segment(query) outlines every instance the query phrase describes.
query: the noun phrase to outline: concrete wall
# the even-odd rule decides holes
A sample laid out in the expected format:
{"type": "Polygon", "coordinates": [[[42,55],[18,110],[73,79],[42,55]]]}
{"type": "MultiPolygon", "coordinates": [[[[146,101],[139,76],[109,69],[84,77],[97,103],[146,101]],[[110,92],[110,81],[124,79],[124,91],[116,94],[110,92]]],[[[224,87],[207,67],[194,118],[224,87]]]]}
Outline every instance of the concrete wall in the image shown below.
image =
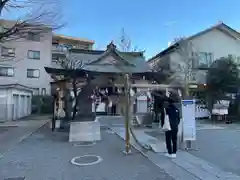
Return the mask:
{"type": "Polygon", "coordinates": [[[32,92],[29,91],[12,88],[7,88],[9,89],[0,89],[0,100],[1,98],[0,107],[0,121],[12,120],[16,120],[23,117],[27,116],[31,114],[31,106],[32,92]],[[18,104],[14,99],[14,95],[17,95],[18,97],[18,104]]]}
{"type": "Polygon", "coordinates": [[[212,52],[214,57],[214,59],[218,59],[222,57],[226,56],[230,54],[238,56],[240,56],[240,40],[238,39],[236,39],[225,33],[219,30],[215,29],[192,40],[192,42],[196,48],[196,51],[201,52],[212,52]]]}

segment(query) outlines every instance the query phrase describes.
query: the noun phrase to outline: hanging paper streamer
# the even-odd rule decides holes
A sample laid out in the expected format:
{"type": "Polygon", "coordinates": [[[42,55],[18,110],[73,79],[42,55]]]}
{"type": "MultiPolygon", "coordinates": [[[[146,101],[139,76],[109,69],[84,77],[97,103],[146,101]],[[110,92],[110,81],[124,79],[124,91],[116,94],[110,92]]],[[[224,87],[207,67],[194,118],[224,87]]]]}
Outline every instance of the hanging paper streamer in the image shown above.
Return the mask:
{"type": "Polygon", "coordinates": [[[182,96],[182,94],[180,89],[178,89],[178,94],[181,98],[182,96]]]}
{"type": "Polygon", "coordinates": [[[132,88],[130,90],[130,95],[131,97],[134,96],[135,93],[134,92],[132,88]]]}
{"type": "Polygon", "coordinates": [[[166,96],[169,97],[170,95],[170,91],[169,93],[168,88],[166,88],[166,96]]]}
{"type": "Polygon", "coordinates": [[[148,98],[151,98],[151,93],[149,87],[147,93],[148,98]]]}
{"type": "Polygon", "coordinates": [[[120,93],[121,93],[121,89],[119,88],[117,88],[117,92],[120,93]]]}

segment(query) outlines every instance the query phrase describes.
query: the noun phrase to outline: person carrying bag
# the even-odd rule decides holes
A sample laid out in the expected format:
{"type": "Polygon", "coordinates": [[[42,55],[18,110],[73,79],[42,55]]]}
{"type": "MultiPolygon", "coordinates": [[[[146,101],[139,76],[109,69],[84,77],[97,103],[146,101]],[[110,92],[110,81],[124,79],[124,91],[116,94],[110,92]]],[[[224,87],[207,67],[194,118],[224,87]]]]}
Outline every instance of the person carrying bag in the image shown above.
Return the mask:
{"type": "Polygon", "coordinates": [[[164,108],[164,122],[162,128],[162,129],[164,132],[171,131],[170,122],[169,121],[169,117],[167,113],[166,112],[166,108],[164,108]]]}
{"type": "Polygon", "coordinates": [[[169,152],[165,155],[168,157],[174,158],[176,157],[177,147],[177,142],[178,126],[180,122],[180,115],[179,111],[173,103],[173,100],[169,99],[165,102],[165,107],[162,113],[163,113],[162,120],[161,125],[162,123],[162,128],[165,133],[166,144],[167,152],[169,152]]]}

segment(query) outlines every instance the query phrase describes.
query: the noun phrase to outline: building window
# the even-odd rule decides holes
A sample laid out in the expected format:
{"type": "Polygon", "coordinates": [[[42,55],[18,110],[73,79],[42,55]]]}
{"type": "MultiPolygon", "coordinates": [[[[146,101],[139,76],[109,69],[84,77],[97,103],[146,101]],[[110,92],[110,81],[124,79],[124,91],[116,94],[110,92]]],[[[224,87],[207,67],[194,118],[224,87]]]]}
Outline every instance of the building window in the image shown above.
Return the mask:
{"type": "Polygon", "coordinates": [[[46,95],[46,88],[42,88],[42,92],[41,93],[42,95],[46,95]]]}
{"type": "Polygon", "coordinates": [[[5,29],[3,25],[0,25],[0,33],[2,33],[6,30],[5,29]]]}
{"type": "Polygon", "coordinates": [[[27,77],[30,78],[39,78],[40,76],[40,70],[38,69],[27,69],[27,77]]]}
{"type": "Polygon", "coordinates": [[[39,88],[33,88],[33,95],[39,95],[39,88]]]}
{"type": "Polygon", "coordinates": [[[14,68],[10,67],[0,67],[0,76],[11,77],[15,76],[14,75],[14,68]]]}
{"type": "Polygon", "coordinates": [[[13,48],[2,47],[2,56],[13,57],[15,57],[15,49],[13,48]]]}
{"type": "Polygon", "coordinates": [[[28,50],[28,59],[31,59],[40,60],[40,51],[38,51],[28,50]]]}
{"type": "Polygon", "coordinates": [[[28,38],[28,40],[40,42],[40,33],[38,33],[28,32],[27,40],[28,38]]]}
{"type": "Polygon", "coordinates": [[[198,68],[204,68],[208,67],[212,64],[213,60],[213,53],[203,52],[200,52],[196,53],[196,55],[197,60],[196,64],[198,68]]]}

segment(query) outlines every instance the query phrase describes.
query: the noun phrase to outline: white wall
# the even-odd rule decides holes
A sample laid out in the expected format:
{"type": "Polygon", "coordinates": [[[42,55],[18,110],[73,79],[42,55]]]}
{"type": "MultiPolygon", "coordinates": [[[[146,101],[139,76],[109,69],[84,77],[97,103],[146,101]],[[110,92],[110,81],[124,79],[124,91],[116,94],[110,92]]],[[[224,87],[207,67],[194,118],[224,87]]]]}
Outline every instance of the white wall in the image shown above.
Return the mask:
{"type": "Polygon", "coordinates": [[[0,96],[2,100],[0,104],[0,113],[2,114],[1,118],[5,116],[5,120],[13,120],[14,110],[15,107],[14,106],[18,105],[17,110],[18,108],[17,119],[22,117],[27,116],[31,114],[31,104],[32,92],[29,91],[12,88],[7,88],[9,89],[0,89],[0,96]],[[13,95],[18,95],[19,97],[19,102],[18,104],[14,104],[14,100],[13,95]],[[20,101],[21,97],[22,96],[27,99],[22,102],[20,101]],[[30,97],[29,102],[28,102],[27,98],[28,96],[30,97]],[[23,113],[21,113],[21,108],[23,109],[23,113]],[[3,99],[6,99],[6,101],[3,101],[3,99]],[[3,98],[4,97],[6,98],[3,98]]]}
{"type": "MultiPolygon", "coordinates": [[[[219,59],[219,58],[228,56],[229,55],[240,56],[240,40],[237,40],[225,33],[219,30],[215,29],[213,30],[208,32],[202,35],[196,37],[191,40],[191,42],[193,46],[193,50],[196,52],[202,52],[213,53],[213,60],[219,59]]],[[[170,59],[171,59],[170,63],[171,65],[170,66],[172,70],[177,69],[178,69],[178,65],[181,60],[181,56],[176,52],[172,52],[170,55],[170,59]]],[[[196,78],[198,83],[206,83],[206,71],[197,71],[196,74],[196,78]]]]}
{"type": "Polygon", "coordinates": [[[196,38],[192,40],[192,42],[196,48],[196,51],[201,52],[212,52],[214,57],[214,59],[218,59],[222,57],[227,56],[230,54],[238,56],[240,56],[240,40],[237,40],[225,33],[219,30],[215,29],[216,30],[211,31],[196,38]]]}

